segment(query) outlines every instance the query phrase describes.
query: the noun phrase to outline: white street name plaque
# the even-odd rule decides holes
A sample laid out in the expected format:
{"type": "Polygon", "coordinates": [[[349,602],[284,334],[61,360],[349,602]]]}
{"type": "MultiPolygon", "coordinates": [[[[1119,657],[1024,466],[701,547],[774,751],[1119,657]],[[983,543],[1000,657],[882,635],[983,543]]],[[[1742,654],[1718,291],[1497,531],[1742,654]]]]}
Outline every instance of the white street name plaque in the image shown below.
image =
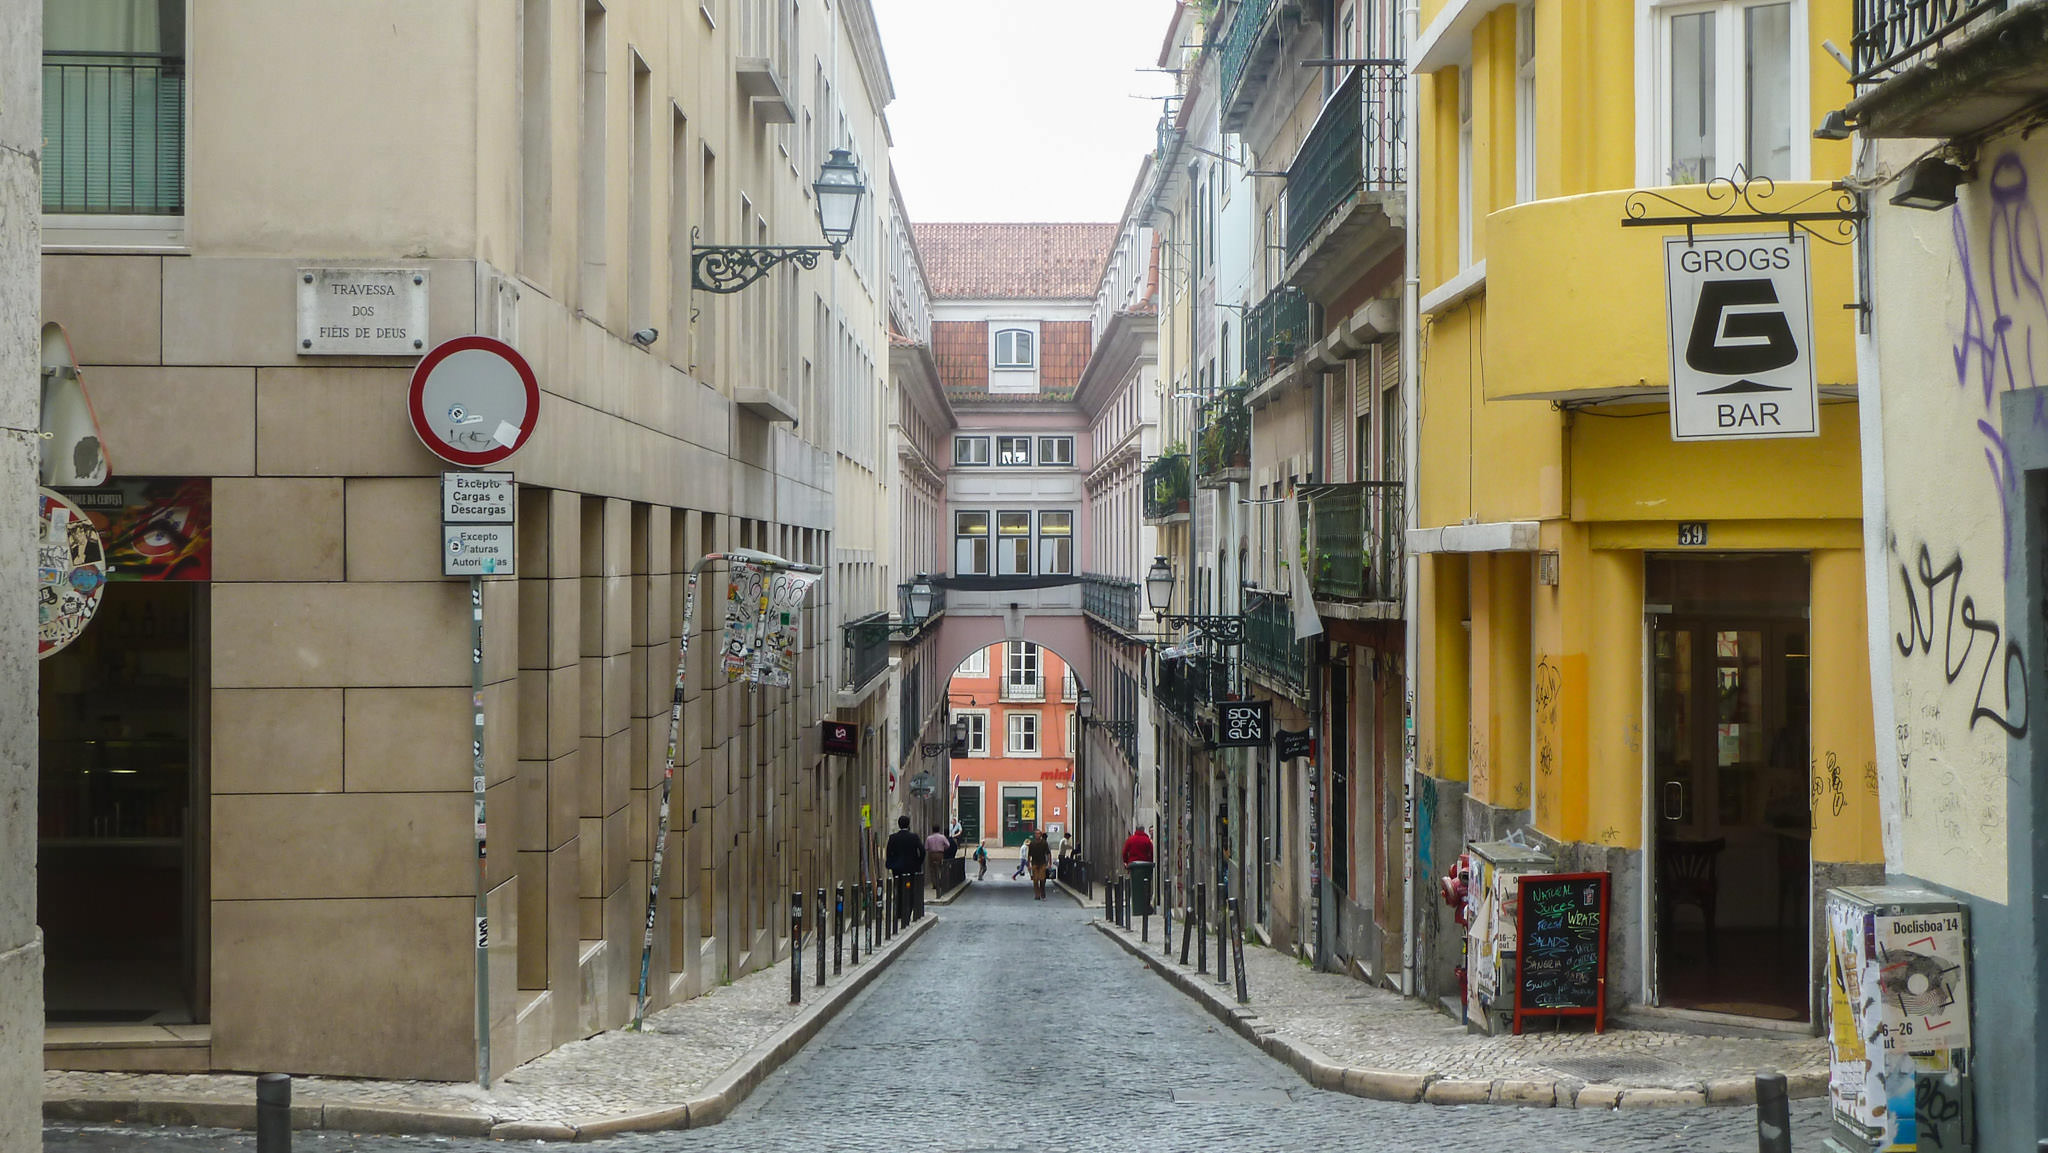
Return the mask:
{"type": "Polygon", "coordinates": [[[298,268],[297,273],[297,354],[304,355],[418,356],[428,348],[428,275],[426,269],[352,268],[298,268]]]}
{"type": "Polygon", "coordinates": [[[515,575],[514,550],[515,527],[508,524],[445,524],[443,528],[443,576],[515,575]]]}
{"type": "Polygon", "coordinates": [[[443,524],[513,524],[515,519],[514,477],[512,472],[469,472],[447,471],[442,473],[443,524]]]}

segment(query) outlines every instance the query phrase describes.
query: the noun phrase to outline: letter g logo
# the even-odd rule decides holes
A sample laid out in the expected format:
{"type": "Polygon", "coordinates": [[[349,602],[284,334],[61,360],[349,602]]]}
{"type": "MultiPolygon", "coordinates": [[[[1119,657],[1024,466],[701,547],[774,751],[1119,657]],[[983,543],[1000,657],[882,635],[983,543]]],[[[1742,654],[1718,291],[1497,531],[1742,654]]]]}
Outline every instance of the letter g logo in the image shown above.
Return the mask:
{"type": "Polygon", "coordinates": [[[1759,373],[1795,364],[1800,353],[1782,308],[1774,307],[1779,304],[1771,279],[1710,280],[1703,284],[1686,351],[1686,363],[1695,370],[1708,374],[1732,376],[1759,373]]]}

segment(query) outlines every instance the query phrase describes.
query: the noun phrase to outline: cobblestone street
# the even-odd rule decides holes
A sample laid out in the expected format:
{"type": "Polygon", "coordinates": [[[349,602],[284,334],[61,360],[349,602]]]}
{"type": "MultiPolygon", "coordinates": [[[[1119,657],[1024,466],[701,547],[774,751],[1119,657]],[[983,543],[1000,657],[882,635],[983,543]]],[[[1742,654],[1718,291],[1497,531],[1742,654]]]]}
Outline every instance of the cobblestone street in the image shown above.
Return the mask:
{"type": "MultiPolygon", "coordinates": [[[[1603,1110],[1392,1104],[1318,1091],[1229,1031],[1087,924],[1090,914],[1062,896],[1034,903],[1027,885],[994,881],[976,886],[940,915],[944,919],[724,1123],[707,1129],[629,1136],[594,1144],[617,1153],[651,1150],[1090,1150],[1133,1147],[1211,1151],[1286,1147],[1518,1153],[1585,1150],[1732,1153],[1756,1148],[1753,1110],[1745,1108],[1603,1110]]],[[[50,1153],[174,1153],[255,1148],[249,1134],[80,1124],[45,1129],[50,1153]]],[[[307,1132],[295,1135],[295,1149],[335,1153],[504,1149],[505,1143],[465,1139],[368,1137],[307,1132]]],[[[1823,1133],[1822,1101],[1794,1102],[1795,1149],[1818,1150],[1823,1133]]]]}

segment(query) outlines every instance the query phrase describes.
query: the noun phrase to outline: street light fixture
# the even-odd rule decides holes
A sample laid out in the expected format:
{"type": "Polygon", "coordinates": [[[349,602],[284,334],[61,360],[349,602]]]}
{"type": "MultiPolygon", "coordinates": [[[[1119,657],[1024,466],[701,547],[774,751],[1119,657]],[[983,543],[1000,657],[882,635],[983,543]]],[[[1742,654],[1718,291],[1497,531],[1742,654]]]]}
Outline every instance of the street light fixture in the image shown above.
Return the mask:
{"type": "Polygon", "coordinates": [[[1245,639],[1245,618],[1238,614],[1175,614],[1165,611],[1171,602],[1176,579],[1170,562],[1163,556],[1158,556],[1146,574],[1145,583],[1147,599],[1156,619],[1167,628],[1188,628],[1224,646],[1242,645],[1245,639]]]}
{"type": "Polygon", "coordinates": [[[938,607],[939,595],[935,584],[928,574],[920,573],[910,582],[898,586],[900,623],[896,627],[897,636],[908,638],[916,636],[929,621],[938,607]]]}
{"type": "Polygon", "coordinates": [[[828,244],[820,246],[699,245],[693,228],[691,251],[693,288],[720,294],[736,293],[765,277],[777,264],[794,263],[803,269],[815,269],[820,255],[829,252],[836,261],[855,231],[860,203],[866,189],[848,149],[834,149],[821,167],[820,175],[812,187],[820,229],[828,244]]]}

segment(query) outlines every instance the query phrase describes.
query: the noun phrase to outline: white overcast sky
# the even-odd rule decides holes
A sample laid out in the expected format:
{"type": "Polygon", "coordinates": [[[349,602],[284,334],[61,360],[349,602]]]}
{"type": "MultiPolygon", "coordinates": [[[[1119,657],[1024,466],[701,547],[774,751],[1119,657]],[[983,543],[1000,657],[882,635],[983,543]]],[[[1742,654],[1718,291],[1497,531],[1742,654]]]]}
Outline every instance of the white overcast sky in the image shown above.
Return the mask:
{"type": "Polygon", "coordinates": [[[895,143],[893,159],[912,221],[1118,221],[1141,160],[1154,144],[1160,101],[1133,97],[1171,94],[1172,76],[1153,71],[1175,0],[872,0],[897,95],[887,112],[895,143]]]}

